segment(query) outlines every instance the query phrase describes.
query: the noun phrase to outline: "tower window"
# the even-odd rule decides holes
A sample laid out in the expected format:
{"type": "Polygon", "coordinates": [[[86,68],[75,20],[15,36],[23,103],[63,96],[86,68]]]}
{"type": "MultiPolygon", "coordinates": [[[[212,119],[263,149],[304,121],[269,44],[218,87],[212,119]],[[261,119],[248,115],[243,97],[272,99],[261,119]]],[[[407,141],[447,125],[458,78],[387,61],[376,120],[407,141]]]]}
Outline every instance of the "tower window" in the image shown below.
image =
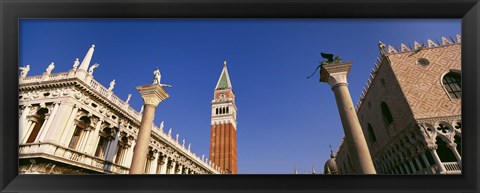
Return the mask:
{"type": "Polygon", "coordinates": [[[229,107],[226,107],[226,112],[228,115],[229,111],[229,107]]]}
{"type": "Polygon", "coordinates": [[[452,72],[448,72],[443,78],[443,82],[442,80],[443,85],[452,99],[460,99],[461,97],[461,78],[460,74],[452,72]]]}
{"type": "Polygon", "coordinates": [[[384,119],[385,122],[387,126],[389,125],[393,122],[393,118],[388,106],[385,102],[382,102],[381,104],[381,108],[384,119]]]}
{"type": "Polygon", "coordinates": [[[218,108],[216,108],[216,115],[218,115],[219,111],[218,113],[218,108]]]}

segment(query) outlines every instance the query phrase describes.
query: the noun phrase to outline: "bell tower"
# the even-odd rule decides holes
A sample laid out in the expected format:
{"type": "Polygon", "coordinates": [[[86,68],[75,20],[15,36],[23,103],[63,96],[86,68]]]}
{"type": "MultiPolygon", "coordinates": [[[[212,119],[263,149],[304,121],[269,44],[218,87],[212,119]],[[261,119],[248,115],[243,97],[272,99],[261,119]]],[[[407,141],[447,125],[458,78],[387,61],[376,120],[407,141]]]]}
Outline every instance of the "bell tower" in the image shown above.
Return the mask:
{"type": "Polygon", "coordinates": [[[237,108],[235,104],[235,96],[233,92],[227,68],[226,61],[224,61],[224,66],[214,91],[214,98],[211,103],[212,104],[211,123],[210,152],[209,158],[215,165],[220,167],[224,172],[235,174],[237,173],[237,163],[236,140],[236,130],[237,122],[236,120],[237,108]]]}

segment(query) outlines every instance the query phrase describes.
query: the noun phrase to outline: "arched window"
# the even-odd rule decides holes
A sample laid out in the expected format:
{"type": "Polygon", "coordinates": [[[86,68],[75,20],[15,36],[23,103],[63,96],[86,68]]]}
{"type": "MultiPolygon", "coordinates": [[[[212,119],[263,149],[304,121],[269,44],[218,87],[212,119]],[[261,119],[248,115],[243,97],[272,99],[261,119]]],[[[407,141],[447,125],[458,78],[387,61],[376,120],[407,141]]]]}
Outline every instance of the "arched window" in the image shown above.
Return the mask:
{"type": "Polygon", "coordinates": [[[226,107],[226,112],[228,115],[229,111],[229,107],[226,107]]]}
{"type": "Polygon", "coordinates": [[[128,138],[126,136],[122,136],[119,140],[118,144],[117,151],[114,163],[121,165],[124,159],[126,151],[126,144],[128,144],[128,138]]]}
{"type": "Polygon", "coordinates": [[[34,117],[36,119],[35,123],[36,122],[26,142],[27,143],[33,143],[37,137],[42,126],[45,121],[45,114],[48,113],[48,109],[46,108],[42,108],[38,110],[34,117]]]}
{"type": "Polygon", "coordinates": [[[82,137],[84,133],[84,129],[87,128],[88,125],[90,125],[90,118],[84,116],[82,117],[81,117],[79,122],[76,127],[73,135],[71,139],[68,147],[72,149],[76,149],[78,144],[82,137]]]}
{"type": "Polygon", "coordinates": [[[438,150],[436,150],[439,157],[442,162],[455,162],[457,161],[452,151],[443,140],[439,137],[436,138],[437,149],[438,150]]]}
{"type": "Polygon", "coordinates": [[[222,110],[222,114],[225,114],[225,107],[223,107],[222,110]]]}
{"type": "Polygon", "coordinates": [[[461,97],[461,78],[460,74],[453,72],[449,72],[444,76],[442,81],[443,85],[449,94],[452,99],[460,99],[461,97]]]}
{"type": "Polygon", "coordinates": [[[385,123],[388,125],[389,125],[393,122],[393,118],[388,106],[385,102],[382,102],[381,104],[381,108],[385,123]]]}
{"type": "Polygon", "coordinates": [[[216,115],[218,115],[219,111],[218,113],[218,108],[216,108],[216,115]]]}
{"type": "Polygon", "coordinates": [[[377,140],[373,129],[370,123],[368,123],[368,131],[369,139],[372,144],[376,142],[376,140],[377,140]]]}

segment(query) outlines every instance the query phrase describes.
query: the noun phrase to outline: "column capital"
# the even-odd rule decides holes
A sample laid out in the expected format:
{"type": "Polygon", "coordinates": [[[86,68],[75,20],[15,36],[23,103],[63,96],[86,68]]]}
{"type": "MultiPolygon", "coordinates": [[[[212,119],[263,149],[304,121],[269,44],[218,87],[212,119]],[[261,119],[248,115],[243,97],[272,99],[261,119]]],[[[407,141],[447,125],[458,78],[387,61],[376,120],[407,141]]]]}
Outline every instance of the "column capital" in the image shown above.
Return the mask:
{"type": "Polygon", "coordinates": [[[336,85],[340,83],[347,84],[347,77],[350,70],[352,66],[352,62],[341,62],[339,63],[321,64],[320,79],[321,82],[325,82],[329,84],[333,87],[336,85]]]}
{"type": "Polygon", "coordinates": [[[147,104],[152,105],[156,107],[162,101],[169,97],[169,94],[167,93],[166,92],[162,86],[157,84],[152,84],[148,85],[136,86],[137,89],[140,93],[144,101],[144,104],[147,105],[147,104]]]}

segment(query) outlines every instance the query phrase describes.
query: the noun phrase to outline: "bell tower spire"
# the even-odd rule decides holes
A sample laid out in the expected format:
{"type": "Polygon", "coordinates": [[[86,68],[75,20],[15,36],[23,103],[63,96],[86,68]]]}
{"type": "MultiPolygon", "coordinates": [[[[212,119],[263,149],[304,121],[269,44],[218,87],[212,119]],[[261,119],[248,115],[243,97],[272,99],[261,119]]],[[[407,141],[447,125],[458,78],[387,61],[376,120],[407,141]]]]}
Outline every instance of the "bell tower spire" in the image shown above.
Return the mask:
{"type": "Polygon", "coordinates": [[[210,156],[210,159],[215,165],[220,167],[224,172],[236,174],[237,172],[236,134],[237,120],[236,121],[237,108],[235,104],[235,97],[229,75],[225,59],[223,68],[214,91],[214,98],[211,103],[212,107],[211,120],[210,156]]]}

